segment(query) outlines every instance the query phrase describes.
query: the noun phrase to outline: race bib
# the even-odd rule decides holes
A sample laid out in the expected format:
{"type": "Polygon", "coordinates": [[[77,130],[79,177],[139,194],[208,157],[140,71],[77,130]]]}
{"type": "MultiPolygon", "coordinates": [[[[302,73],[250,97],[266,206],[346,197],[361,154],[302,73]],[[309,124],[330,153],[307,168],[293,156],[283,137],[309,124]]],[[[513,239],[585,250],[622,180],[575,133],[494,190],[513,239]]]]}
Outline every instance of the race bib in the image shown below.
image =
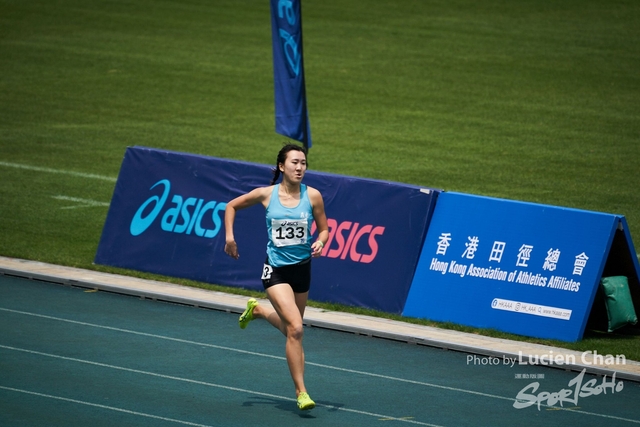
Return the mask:
{"type": "Polygon", "coordinates": [[[308,241],[308,224],[307,219],[290,220],[286,219],[282,220],[278,219],[272,219],[272,241],[276,247],[304,244],[308,241]]]}
{"type": "Polygon", "coordinates": [[[262,275],[261,280],[269,280],[273,271],[273,267],[265,263],[263,267],[263,271],[262,275]]]}

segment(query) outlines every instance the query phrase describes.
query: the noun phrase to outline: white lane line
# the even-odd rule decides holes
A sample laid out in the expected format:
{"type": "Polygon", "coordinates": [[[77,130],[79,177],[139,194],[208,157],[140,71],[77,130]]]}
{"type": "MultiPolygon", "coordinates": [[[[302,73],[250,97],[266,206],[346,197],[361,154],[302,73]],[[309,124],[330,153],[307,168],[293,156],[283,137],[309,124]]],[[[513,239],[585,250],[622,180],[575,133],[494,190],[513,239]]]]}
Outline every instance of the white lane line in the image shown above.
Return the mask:
{"type": "Polygon", "coordinates": [[[27,165],[23,164],[0,161],[0,166],[10,167],[15,168],[39,172],[62,174],[84,178],[97,179],[112,182],[116,182],[117,178],[110,177],[101,175],[77,172],[64,170],[60,169],[54,169],[50,168],[27,165]]]}
{"type": "MultiPolygon", "coordinates": [[[[19,314],[85,326],[109,330],[148,337],[211,348],[273,359],[286,361],[286,357],[266,354],[249,351],[206,343],[170,337],[125,329],[83,322],[34,313],[21,311],[0,307],[0,311],[4,311],[19,314]]],[[[400,378],[362,371],[305,361],[305,364],[322,368],[357,374],[367,376],[424,386],[477,395],[515,402],[515,398],[511,398],[468,390],[400,378]]]]}
{"type": "MultiPolygon", "coordinates": [[[[295,399],[268,393],[259,392],[254,390],[250,390],[218,384],[178,377],[135,369],[75,358],[58,355],[9,346],[0,344],[0,348],[8,350],[41,356],[73,362],[86,364],[94,366],[145,375],[193,384],[216,388],[266,397],[280,400],[295,401],[295,399]]],[[[432,427],[443,427],[438,425],[384,415],[380,414],[321,404],[316,404],[317,407],[325,407],[334,410],[339,410],[378,418],[382,418],[414,424],[432,427]]]]}
{"type": "Polygon", "coordinates": [[[21,311],[0,307],[0,311],[4,311],[19,314],[42,318],[80,325],[115,331],[120,332],[137,335],[183,343],[230,351],[257,356],[266,357],[281,360],[286,360],[286,358],[281,356],[277,356],[259,353],[217,345],[170,337],[142,332],[107,326],[61,318],[29,312],[21,311]]]}
{"type": "MultiPolygon", "coordinates": [[[[0,311],[4,311],[19,314],[86,326],[143,336],[194,345],[201,346],[256,356],[286,361],[285,357],[254,352],[211,344],[153,334],[130,330],[113,327],[94,324],[29,312],[21,311],[0,307],[0,311]]],[[[306,361],[305,364],[322,368],[345,372],[412,384],[481,396],[515,402],[517,399],[496,395],[490,394],[464,389],[400,378],[362,371],[355,370],[306,361]]]]}
{"type": "Polygon", "coordinates": [[[57,200],[67,201],[76,203],[75,205],[62,207],[59,209],[72,209],[88,207],[109,207],[110,203],[96,201],[91,199],[76,198],[67,196],[59,195],[55,196],[50,196],[57,200]]]}
{"type": "Polygon", "coordinates": [[[198,427],[212,427],[212,426],[200,424],[164,417],[130,410],[109,406],[89,402],[57,396],[36,392],[14,388],[0,385],[0,389],[47,398],[78,404],[125,413],[127,414],[139,416],[171,422],[186,425],[198,427]]]}
{"type": "MultiPolygon", "coordinates": [[[[241,353],[255,356],[283,360],[287,359],[284,357],[254,352],[211,344],[147,333],[113,327],[94,324],[56,317],[34,313],[21,311],[0,307],[0,311],[4,311],[19,314],[59,321],[120,332],[194,345],[241,353]]],[[[322,368],[362,375],[428,387],[481,396],[490,398],[515,402],[517,399],[502,396],[479,392],[471,390],[400,378],[362,371],[354,370],[328,365],[305,361],[305,364],[322,368]]],[[[576,409],[557,407],[545,405],[540,405],[554,409],[618,420],[640,424],[640,421],[609,415],[589,412],[576,409]]]]}

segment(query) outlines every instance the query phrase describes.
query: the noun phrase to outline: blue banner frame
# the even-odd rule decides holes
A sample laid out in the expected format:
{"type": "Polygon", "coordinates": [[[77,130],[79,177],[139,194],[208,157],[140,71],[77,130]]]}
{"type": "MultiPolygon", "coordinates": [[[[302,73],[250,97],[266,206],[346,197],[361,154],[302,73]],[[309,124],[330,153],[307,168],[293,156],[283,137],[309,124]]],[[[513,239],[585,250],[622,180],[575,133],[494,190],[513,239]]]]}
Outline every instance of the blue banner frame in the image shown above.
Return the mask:
{"type": "MultiPolygon", "coordinates": [[[[270,166],[133,146],[126,151],[94,263],[262,291],[260,276],[266,255],[267,236],[264,210],[260,205],[237,212],[234,230],[241,258],[236,261],[225,254],[224,210],[228,201],[259,186],[268,185],[272,177],[270,166]]],[[[310,298],[319,301],[339,303],[400,314],[404,307],[429,221],[438,194],[436,190],[401,184],[313,172],[308,172],[304,182],[323,193],[331,236],[321,256],[312,261],[312,281],[310,298]]]]}
{"type": "Polygon", "coordinates": [[[575,341],[582,338],[616,229],[627,224],[623,216],[448,192],[440,194],[421,254],[403,315],[484,328],[490,328],[533,337],[575,341]]]}

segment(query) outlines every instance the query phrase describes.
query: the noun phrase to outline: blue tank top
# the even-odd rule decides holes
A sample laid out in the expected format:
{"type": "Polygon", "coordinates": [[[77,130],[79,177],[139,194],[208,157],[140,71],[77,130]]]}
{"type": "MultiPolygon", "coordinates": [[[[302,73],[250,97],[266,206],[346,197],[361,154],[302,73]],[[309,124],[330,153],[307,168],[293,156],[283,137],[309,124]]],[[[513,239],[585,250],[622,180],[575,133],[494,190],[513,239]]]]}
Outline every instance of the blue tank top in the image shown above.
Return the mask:
{"type": "Polygon", "coordinates": [[[300,203],[295,207],[289,208],[282,205],[278,195],[280,184],[276,184],[273,189],[269,203],[266,209],[266,223],[269,240],[267,246],[267,254],[270,266],[279,267],[298,263],[307,259],[311,256],[311,248],[310,235],[312,219],[312,207],[307,192],[307,185],[301,184],[300,190],[300,203]]]}

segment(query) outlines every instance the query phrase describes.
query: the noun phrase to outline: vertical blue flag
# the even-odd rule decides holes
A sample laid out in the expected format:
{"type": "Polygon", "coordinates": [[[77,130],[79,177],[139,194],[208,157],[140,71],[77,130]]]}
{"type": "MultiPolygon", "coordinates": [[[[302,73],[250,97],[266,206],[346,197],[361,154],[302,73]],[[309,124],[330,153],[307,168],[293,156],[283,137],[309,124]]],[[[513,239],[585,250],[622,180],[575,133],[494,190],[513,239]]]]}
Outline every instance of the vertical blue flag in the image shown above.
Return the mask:
{"type": "Polygon", "coordinates": [[[299,0],[271,0],[271,10],[275,103],[275,112],[276,132],[301,142],[308,148],[312,146],[306,99],[302,45],[301,5],[299,0]]]}

